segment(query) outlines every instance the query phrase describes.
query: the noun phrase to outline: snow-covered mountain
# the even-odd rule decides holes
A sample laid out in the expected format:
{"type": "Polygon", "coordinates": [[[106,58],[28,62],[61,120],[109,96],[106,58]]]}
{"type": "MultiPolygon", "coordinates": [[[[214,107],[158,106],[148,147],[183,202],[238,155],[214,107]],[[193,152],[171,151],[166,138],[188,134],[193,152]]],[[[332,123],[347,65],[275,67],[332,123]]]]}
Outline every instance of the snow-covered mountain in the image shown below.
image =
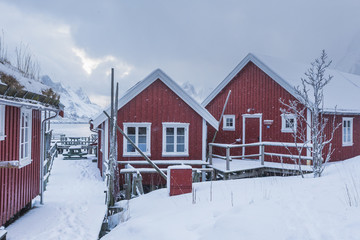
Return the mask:
{"type": "Polygon", "coordinates": [[[181,86],[186,93],[188,94],[197,101],[197,102],[202,103],[202,102],[210,93],[213,89],[211,88],[203,88],[199,90],[196,90],[194,86],[190,82],[186,82],[181,85],[181,86]]]}
{"type": "Polygon", "coordinates": [[[65,115],[63,119],[58,119],[58,121],[75,122],[83,121],[86,122],[93,116],[98,113],[101,109],[101,107],[91,102],[85,92],[80,88],[75,90],[70,87],[64,87],[61,83],[57,83],[53,82],[49,76],[46,75],[41,77],[41,82],[46,85],[50,87],[57,93],[60,95],[60,101],[65,107],[65,115]]]}
{"type": "Polygon", "coordinates": [[[349,45],[347,49],[347,51],[338,63],[336,67],[341,70],[347,72],[354,74],[360,75],[360,31],[353,39],[349,45]]]}

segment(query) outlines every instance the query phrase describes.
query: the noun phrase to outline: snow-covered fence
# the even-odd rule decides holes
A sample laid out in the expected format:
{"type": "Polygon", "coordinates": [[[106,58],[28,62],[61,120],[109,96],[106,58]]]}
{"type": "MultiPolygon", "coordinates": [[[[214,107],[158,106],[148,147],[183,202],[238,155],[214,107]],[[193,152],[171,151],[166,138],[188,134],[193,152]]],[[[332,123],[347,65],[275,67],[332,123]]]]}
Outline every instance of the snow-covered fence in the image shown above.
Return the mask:
{"type": "Polygon", "coordinates": [[[226,170],[230,170],[230,162],[234,159],[243,159],[248,158],[259,157],[261,165],[264,165],[265,156],[278,157],[282,158],[297,159],[298,161],[305,160],[312,160],[312,156],[306,156],[295,154],[283,154],[279,153],[265,152],[265,146],[279,147],[283,147],[285,149],[302,147],[306,149],[307,148],[312,148],[312,144],[300,143],[273,142],[256,142],[258,143],[238,144],[227,144],[213,143],[209,143],[209,164],[212,165],[213,163],[213,157],[218,158],[226,160],[226,170]],[[250,147],[256,147],[257,145],[259,148],[259,153],[255,154],[251,154],[245,155],[245,148],[250,147]],[[214,147],[221,148],[226,150],[225,156],[217,154],[214,154],[214,147]],[[237,156],[236,155],[232,156],[230,150],[236,148],[242,148],[242,154],[237,156]]]}
{"type": "Polygon", "coordinates": [[[45,154],[44,163],[43,165],[44,169],[43,173],[44,173],[43,179],[44,185],[44,191],[46,188],[46,186],[48,182],[51,170],[52,170],[53,162],[58,153],[57,148],[57,143],[56,143],[50,147],[51,148],[47,150],[45,154]]]}

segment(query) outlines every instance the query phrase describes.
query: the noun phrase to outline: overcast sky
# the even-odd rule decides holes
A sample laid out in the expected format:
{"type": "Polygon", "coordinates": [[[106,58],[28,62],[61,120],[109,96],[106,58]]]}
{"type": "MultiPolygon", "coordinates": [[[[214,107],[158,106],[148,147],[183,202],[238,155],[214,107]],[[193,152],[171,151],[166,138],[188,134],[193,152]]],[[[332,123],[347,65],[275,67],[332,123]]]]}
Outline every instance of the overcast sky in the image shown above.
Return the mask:
{"type": "Polygon", "coordinates": [[[303,0],[299,1],[279,0],[224,1],[194,0],[169,1],[165,0],[133,0],[129,1],[111,0],[0,0],[0,27],[4,32],[10,58],[13,51],[21,42],[28,45],[41,64],[42,74],[47,74],[56,82],[83,88],[92,101],[103,106],[107,104],[110,84],[109,72],[111,67],[115,67],[115,78],[119,83],[122,93],[157,68],[161,68],[178,83],[191,82],[197,90],[213,88],[236,66],[247,53],[254,52],[304,62],[310,62],[320,54],[321,49],[326,49],[335,66],[343,58],[355,36],[360,34],[360,0],[303,0]]]}

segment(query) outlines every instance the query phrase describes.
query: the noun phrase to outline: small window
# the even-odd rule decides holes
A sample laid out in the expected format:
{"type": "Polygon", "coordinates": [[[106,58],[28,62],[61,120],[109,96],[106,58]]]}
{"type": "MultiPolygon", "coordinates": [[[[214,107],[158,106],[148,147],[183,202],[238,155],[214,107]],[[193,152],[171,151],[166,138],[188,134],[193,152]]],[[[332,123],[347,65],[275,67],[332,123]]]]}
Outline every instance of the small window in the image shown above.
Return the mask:
{"type": "Polygon", "coordinates": [[[5,137],[5,105],[0,105],[0,141],[5,139],[6,135],[5,137]]]}
{"type": "Polygon", "coordinates": [[[189,124],[187,123],[163,123],[163,150],[162,155],[165,156],[188,156],[188,134],[189,124]]]}
{"type": "MultiPolygon", "coordinates": [[[[124,123],[124,131],[131,140],[139,149],[147,155],[150,155],[150,147],[151,123],[124,123]]],[[[124,137],[124,143],[123,147],[124,151],[123,155],[126,156],[138,156],[140,155],[132,144],[124,137]]]]}
{"type": "Polygon", "coordinates": [[[353,144],[353,118],[343,118],[342,125],[342,140],[343,138],[342,145],[345,146],[352,146],[353,144]]]}
{"type": "Polygon", "coordinates": [[[223,130],[234,131],[235,129],[235,115],[224,115],[223,120],[223,130]]]}
{"type": "Polygon", "coordinates": [[[30,164],[31,160],[31,148],[32,128],[32,110],[26,109],[21,109],[20,120],[20,152],[19,154],[20,158],[19,158],[22,166],[29,164],[30,164]]]}
{"type": "Polygon", "coordinates": [[[282,126],[281,131],[283,132],[287,132],[291,133],[295,131],[297,127],[296,118],[297,117],[293,114],[283,114],[281,115],[282,119],[282,126]]]}

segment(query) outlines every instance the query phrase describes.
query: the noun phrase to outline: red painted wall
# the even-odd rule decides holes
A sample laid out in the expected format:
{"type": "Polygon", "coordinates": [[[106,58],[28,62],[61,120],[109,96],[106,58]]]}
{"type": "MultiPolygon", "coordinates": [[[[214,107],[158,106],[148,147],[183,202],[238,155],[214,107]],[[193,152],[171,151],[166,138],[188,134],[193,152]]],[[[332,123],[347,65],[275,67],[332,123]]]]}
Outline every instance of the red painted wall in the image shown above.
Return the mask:
{"type": "MultiPolygon", "coordinates": [[[[278,99],[295,100],[294,97],[253,63],[249,62],[221,91],[206,107],[215,118],[219,120],[229,90],[232,90],[226,109],[225,114],[235,115],[235,131],[223,131],[223,122],[221,122],[220,129],[217,135],[215,142],[220,143],[235,143],[236,139],[242,138],[243,114],[249,114],[262,113],[262,141],[290,142],[294,142],[293,137],[291,133],[285,133],[281,132],[281,114],[280,107],[285,108],[278,99]],[[273,124],[268,129],[264,124],[264,120],[273,120],[273,124]]],[[[288,151],[278,147],[265,147],[265,152],[288,153],[288,151]]],[[[212,139],[214,135],[214,129],[208,127],[208,141],[212,139]]],[[[266,161],[281,161],[276,157],[271,158],[267,157],[266,161]]],[[[231,150],[231,154],[235,153],[241,155],[241,150],[237,151],[231,150]]],[[[217,153],[225,154],[224,150],[217,153]]]]}
{"type": "MultiPolygon", "coordinates": [[[[202,160],[202,117],[189,106],[160,80],[157,80],[129,102],[118,111],[118,124],[123,130],[123,122],[151,122],[151,160],[173,160],[177,159],[186,160],[202,160]],[[162,157],[162,122],[173,122],[190,123],[189,128],[189,157],[162,157]]],[[[118,160],[144,160],[140,157],[123,157],[123,138],[119,132],[118,137],[118,160]]],[[[147,182],[146,177],[144,177],[144,184],[147,182]]]]}
{"type": "MultiPolygon", "coordinates": [[[[263,123],[262,128],[262,141],[287,142],[294,142],[293,137],[291,133],[281,133],[281,113],[280,108],[284,108],[279,99],[284,99],[286,103],[289,100],[294,100],[294,97],[283,88],[253,63],[249,62],[228,84],[206,107],[214,116],[217,119],[219,119],[226,98],[229,90],[232,91],[225,113],[226,114],[236,114],[236,131],[223,131],[221,126],[215,142],[222,143],[233,143],[238,137],[242,138],[242,114],[263,113],[262,120],[274,120],[273,124],[268,129],[263,123]]],[[[353,138],[354,146],[342,147],[342,130],[341,126],[336,130],[332,148],[335,150],[332,156],[332,161],[344,160],[356,156],[360,154],[360,116],[346,116],[340,115],[336,117],[336,124],[342,123],[342,117],[353,117],[353,138]]],[[[281,147],[265,147],[265,152],[289,153],[281,147]]],[[[212,139],[214,135],[214,130],[209,127],[208,136],[208,140],[212,139]]],[[[274,157],[272,158],[267,157],[266,161],[279,161],[279,158],[274,157]]],[[[327,136],[330,136],[330,129],[332,125],[330,123],[327,128],[327,136]]],[[[326,116],[331,122],[334,116],[326,116]]],[[[284,162],[294,163],[289,160],[284,162]]],[[[223,154],[225,152],[217,152],[223,154]]]]}
{"type": "MultiPolygon", "coordinates": [[[[331,158],[331,161],[338,161],[348,159],[360,155],[360,116],[356,115],[338,115],[335,119],[335,126],[342,123],[343,117],[353,118],[353,146],[343,146],[342,143],[342,125],[336,131],[332,143],[332,147],[334,151],[331,158]]],[[[331,135],[332,123],[334,116],[332,115],[323,116],[329,119],[329,123],[326,129],[326,135],[329,136],[331,135]]]]}
{"type": "MultiPolygon", "coordinates": [[[[41,118],[41,113],[37,110],[33,110],[32,125],[32,163],[20,169],[16,169],[0,168],[0,225],[2,225],[23,208],[34,198],[39,194],[40,164],[40,140],[41,118]]],[[[5,115],[5,131],[6,137],[4,141],[0,141],[0,161],[10,161],[19,159],[20,109],[16,107],[6,106],[5,115]]]]}

